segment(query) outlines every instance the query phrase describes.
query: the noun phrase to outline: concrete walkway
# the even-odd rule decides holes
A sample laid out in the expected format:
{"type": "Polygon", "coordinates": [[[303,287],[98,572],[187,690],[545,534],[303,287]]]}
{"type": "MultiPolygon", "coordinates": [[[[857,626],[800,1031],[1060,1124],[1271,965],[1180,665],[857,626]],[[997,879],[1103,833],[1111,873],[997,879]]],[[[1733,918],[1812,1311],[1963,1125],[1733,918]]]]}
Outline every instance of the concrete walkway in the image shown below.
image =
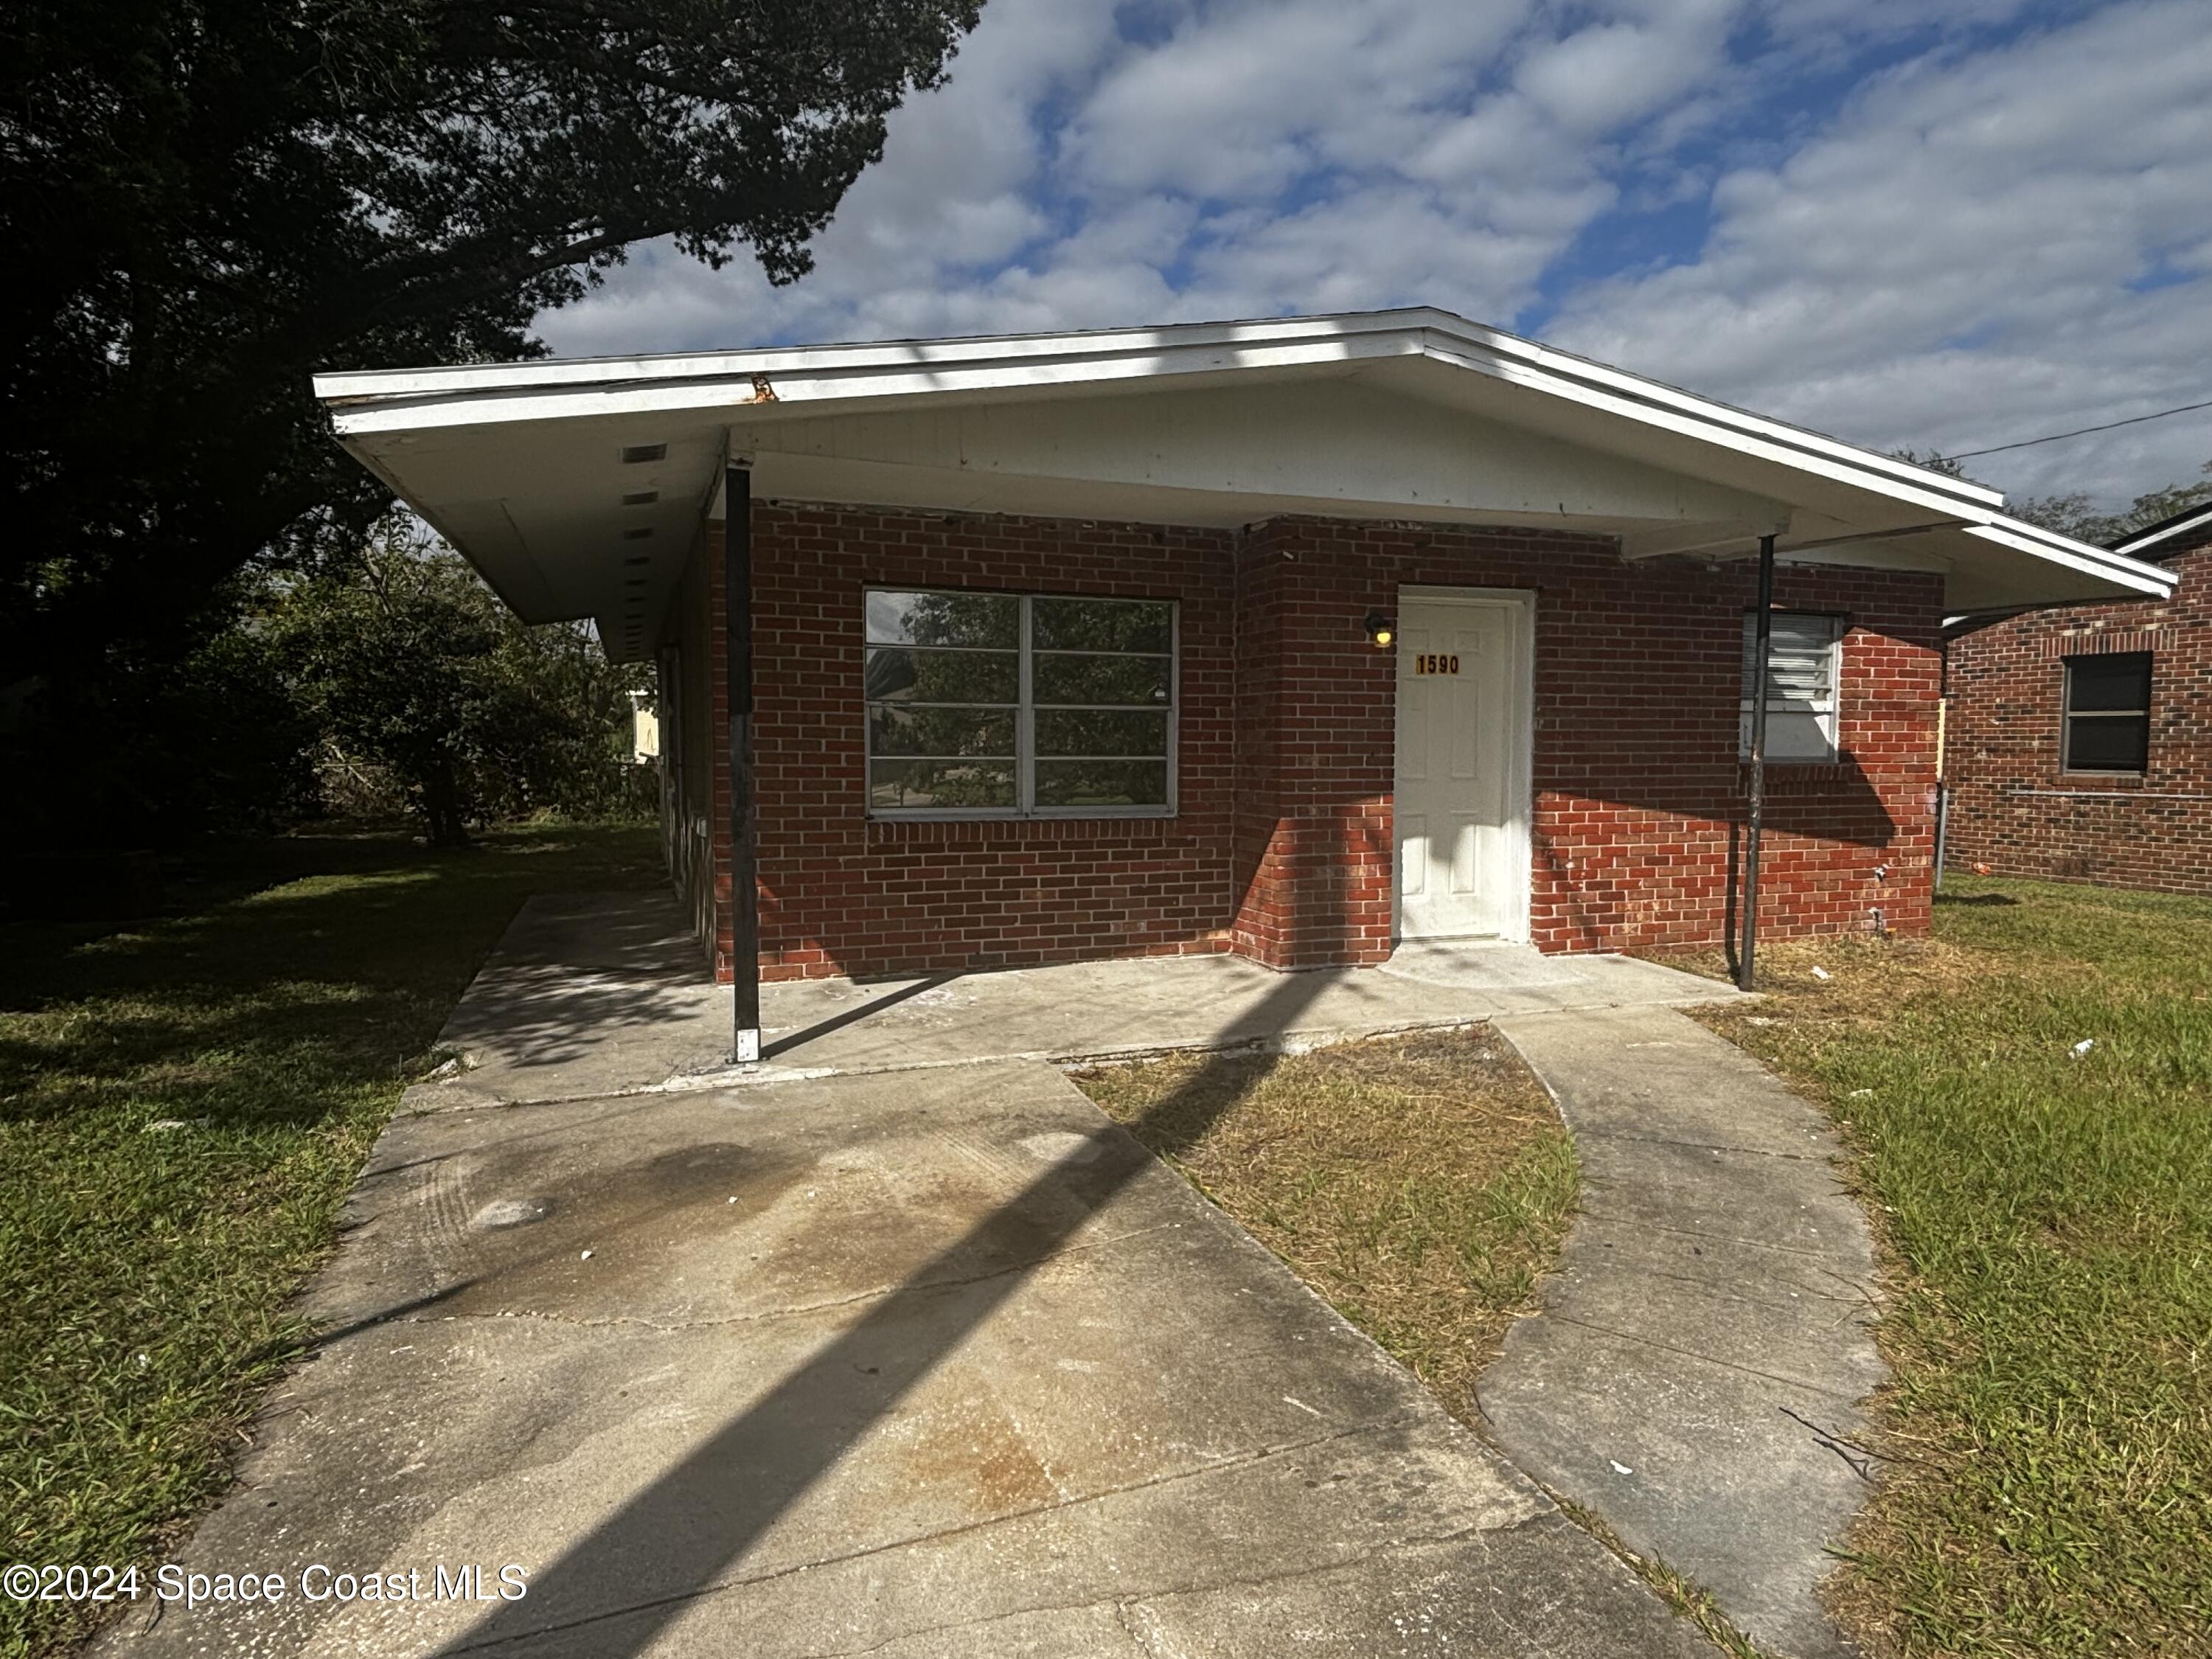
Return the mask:
{"type": "Polygon", "coordinates": [[[105,1655],[672,1656],[1104,1659],[1293,1654],[1687,1659],[1711,1650],[1609,1553],[1243,1232],[1045,1065],[1004,1062],[504,1109],[465,1107],[395,1118],[354,1194],[343,1243],[310,1302],[328,1334],[264,1413],[234,1491],[173,1559],[188,1571],[279,1573],[292,1589],[277,1604],[139,1607],[100,1645],[105,1655]],[[375,1575],[423,1600],[329,1599],[343,1575],[375,1575]],[[477,1566],[482,1600],[434,1594],[477,1566]]]}
{"type": "Polygon", "coordinates": [[[465,1069],[410,1092],[410,1110],[586,1097],[712,1082],[757,1082],[1024,1058],[1061,1062],[1178,1048],[1301,1048],[1407,1030],[1465,1024],[1510,1013],[1706,1002],[1734,997],[1730,987],[1621,956],[1545,957],[1523,946],[1407,945],[1384,967],[1279,974],[1234,956],[1165,957],[858,982],[840,979],[776,983],[763,988],[764,1066],[729,1069],[731,994],[704,981],[697,950],[673,901],[657,894],[596,894],[532,898],[451,1017],[441,1042],[465,1056],[465,1069]]]}
{"type": "Polygon", "coordinates": [[[1498,1025],[1553,1091],[1575,1136],[1584,1173],[1583,1212],[1542,1293],[1542,1315],[1518,1322],[1479,1391],[1498,1442],[1523,1470],[1605,1517],[1632,1550],[1658,1557],[1709,1588],[1730,1617],[1765,1648],[1813,1659],[1848,1652],[1814,1595],[1845,1528],[1869,1490],[1870,1462],[1850,1447],[1867,1428],[1856,1406],[1883,1377],[1870,1331],[1876,1279],[1869,1231],[1833,1167],[1840,1150],[1823,1116],[1735,1047],[1670,1009],[1644,1008],[1505,1018],[1498,1025]]]}

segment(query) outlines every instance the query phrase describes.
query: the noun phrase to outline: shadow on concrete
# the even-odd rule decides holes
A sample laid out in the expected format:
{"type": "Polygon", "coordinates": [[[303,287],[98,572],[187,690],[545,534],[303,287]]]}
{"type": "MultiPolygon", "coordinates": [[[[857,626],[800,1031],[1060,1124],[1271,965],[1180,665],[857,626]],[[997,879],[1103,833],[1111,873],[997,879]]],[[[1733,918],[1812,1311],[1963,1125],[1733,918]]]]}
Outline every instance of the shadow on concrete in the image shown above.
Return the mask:
{"type": "MultiPolygon", "coordinates": [[[[625,1659],[643,1650],[878,1422],[988,1318],[1107,1201],[1152,1164],[1154,1154],[1119,1127],[1102,1122],[1095,1132],[872,1307],[866,1316],[680,1463],[659,1476],[535,1577],[527,1600],[507,1603],[442,1652],[448,1656],[538,1642],[553,1633],[597,1626],[589,1650],[607,1659],[625,1659]],[[634,1585],[634,1598],[611,1607],[599,1562],[634,1558],[634,1551],[659,1564],[653,1583],[634,1585]]],[[[1251,1058],[1213,1055],[1137,1127],[1161,1152],[1171,1154],[1194,1144],[1236,1095],[1209,1087],[1222,1066],[1250,1066],[1251,1058]],[[1214,1094],[1211,1109],[1192,1109],[1214,1094]]],[[[1285,1025],[1325,983],[1323,975],[1290,975],[1270,994],[1267,1011],[1285,1025]]]]}
{"type": "Polygon", "coordinates": [[[702,977],[695,969],[682,988],[553,963],[507,963],[481,979],[448,1022],[441,1043],[474,1052],[489,1049],[507,1066],[526,1070],[574,1064],[611,1039],[656,1027],[673,1026],[697,1019],[702,977]]]}
{"type": "Polygon", "coordinates": [[[358,1333],[395,1321],[404,1320],[426,1310],[442,1304],[471,1288],[477,1281],[472,1278],[456,1281],[434,1291],[360,1316],[340,1324],[318,1327],[302,1351],[309,1356],[326,1349],[358,1333]]]}
{"type": "Polygon", "coordinates": [[[663,896],[606,893],[543,896],[526,904],[447,1023],[441,1040],[447,1045],[489,1051],[507,1067],[533,1069],[572,1064],[621,1034],[694,1021],[711,988],[699,961],[697,947],[678,911],[663,896]]]}
{"type": "Polygon", "coordinates": [[[815,1039],[869,1018],[884,1009],[926,992],[948,985],[963,975],[949,972],[932,975],[900,987],[858,1006],[794,1032],[762,1048],[762,1059],[772,1060],[815,1039]]]}

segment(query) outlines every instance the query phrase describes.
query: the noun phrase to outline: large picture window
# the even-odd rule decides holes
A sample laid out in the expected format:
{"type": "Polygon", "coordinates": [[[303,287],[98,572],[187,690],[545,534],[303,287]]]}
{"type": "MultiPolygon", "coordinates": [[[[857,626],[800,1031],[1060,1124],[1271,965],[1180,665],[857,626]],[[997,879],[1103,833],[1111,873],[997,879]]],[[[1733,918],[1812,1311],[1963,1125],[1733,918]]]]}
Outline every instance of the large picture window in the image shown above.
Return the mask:
{"type": "Polygon", "coordinates": [[[958,592],[869,590],[865,599],[868,811],[879,817],[1040,817],[1164,816],[1174,811],[1177,618],[1174,602],[958,592]]]}
{"type": "Polygon", "coordinates": [[[2138,775],[2146,771],[2148,749],[2152,657],[2150,653],[2127,653],[2066,658],[2062,765],[2066,771],[2138,775]]]}
{"type": "MultiPolygon", "coordinates": [[[[1840,653],[1845,623],[1841,617],[1813,613],[1774,612],[1771,621],[1765,758],[1767,762],[1827,763],[1838,759],[1840,653]]],[[[1738,757],[1748,762],[1755,683],[1756,614],[1747,614],[1743,622],[1738,757]]]]}

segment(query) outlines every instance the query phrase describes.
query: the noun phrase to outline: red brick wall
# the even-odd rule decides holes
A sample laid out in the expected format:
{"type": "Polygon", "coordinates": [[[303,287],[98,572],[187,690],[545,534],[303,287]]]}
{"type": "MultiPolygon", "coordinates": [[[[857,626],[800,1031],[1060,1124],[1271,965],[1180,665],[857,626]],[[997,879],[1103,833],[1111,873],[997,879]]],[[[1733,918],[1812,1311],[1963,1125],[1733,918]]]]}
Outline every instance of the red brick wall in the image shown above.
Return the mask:
{"type": "Polygon", "coordinates": [[[2180,582],[2171,599],[2069,606],[2008,619],[1962,636],[1951,645],[1948,751],[1952,799],[1948,855],[1953,868],[1982,861],[2001,873],[2186,893],[2212,893],[2212,546],[2167,560],[2180,582]],[[2152,717],[2148,770],[2139,778],[2064,773],[2060,765],[2064,658],[2070,654],[2145,649],[2152,651],[2152,717]]]}
{"type": "MultiPolygon", "coordinates": [[[[1749,568],[1622,563],[1610,541],[1535,532],[1461,532],[1289,519],[1246,532],[968,518],[760,502],[754,517],[763,975],[771,978],[988,967],[1111,956],[1237,950],[1279,968],[1380,960],[1390,949],[1395,661],[1368,642],[1361,621],[1405,584],[1536,589],[1533,938],[1549,951],[1714,945],[1726,938],[1745,799],[1735,752],[1741,618],[1753,593],[1749,568]],[[874,583],[1181,598],[1182,605],[1180,815],[1176,820],[942,823],[868,822],[863,811],[862,592],[874,583]]],[[[1929,914],[1941,581],[1925,575],[1838,569],[1784,569],[1780,605],[1846,612],[1840,766],[1771,768],[1761,917],[1776,934],[1865,928],[1877,907],[1894,929],[1924,930],[1929,914]]],[[[705,549],[719,580],[719,530],[705,549]]]]}
{"type": "Polygon", "coordinates": [[[1216,531],[912,514],[763,502],[754,509],[754,544],[763,975],[769,979],[988,968],[1105,957],[1223,951],[1230,947],[1233,536],[1216,531]],[[872,584],[1181,599],[1180,808],[1176,818],[969,823],[872,822],[864,817],[863,593],[872,584]]]}
{"type": "MultiPolygon", "coordinates": [[[[1382,959],[1389,951],[1395,660],[1368,642],[1361,622],[1369,608],[1392,609],[1401,584],[1536,589],[1531,937],[1548,951],[1720,944],[1734,920],[1730,897],[1746,803],[1736,753],[1741,616],[1755,595],[1755,572],[1740,563],[1711,571],[1675,562],[1625,565],[1609,541],[1538,532],[1470,532],[1286,519],[1252,532],[1240,556],[1244,783],[1238,819],[1238,948],[1278,967],[1382,959]],[[1276,732],[1263,729],[1269,703],[1279,709],[1276,732]]],[[[1777,580],[1781,607],[1844,611],[1853,623],[1844,647],[1840,765],[1770,767],[1762,863],[1762,927],[1776,935],[1868,928],[1877,908],[1893,930],[1925,930],[1932,887],[1932,796],[1942,585],[1929,575],[1786,567],[1777,580]]]]}

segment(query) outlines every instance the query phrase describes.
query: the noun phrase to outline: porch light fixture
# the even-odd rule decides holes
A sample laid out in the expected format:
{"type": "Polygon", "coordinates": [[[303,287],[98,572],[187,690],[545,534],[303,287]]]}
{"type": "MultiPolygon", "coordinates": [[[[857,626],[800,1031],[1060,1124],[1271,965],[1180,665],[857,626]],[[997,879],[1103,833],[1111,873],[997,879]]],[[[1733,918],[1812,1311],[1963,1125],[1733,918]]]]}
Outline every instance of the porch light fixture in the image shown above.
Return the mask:
{"type": "Polygon", "coordinates": [[[1387,648],[1394,643],[1395,637],[1395,623],[1391,618],[1377,610],[1369,611],[1364,621],[1364,626],[1370,642],[1378,648],[1387,648]]]}

